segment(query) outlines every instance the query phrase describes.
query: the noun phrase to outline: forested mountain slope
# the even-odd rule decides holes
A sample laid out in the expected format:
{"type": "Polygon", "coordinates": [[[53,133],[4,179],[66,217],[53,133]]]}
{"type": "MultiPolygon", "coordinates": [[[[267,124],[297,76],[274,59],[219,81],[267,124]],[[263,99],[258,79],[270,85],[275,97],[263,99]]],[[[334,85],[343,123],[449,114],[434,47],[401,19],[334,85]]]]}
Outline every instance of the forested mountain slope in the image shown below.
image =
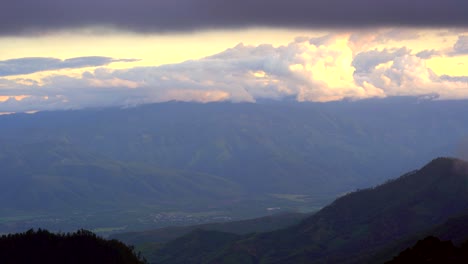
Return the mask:
{"type": "MultiPolygon", "coordinates": [[[[241,237],[217,252],[209,252],[210,258],[203,259],[207,263],[323,263],[358,263],[369,258],[390,244],[409,236],[416,235],[445,222],[455,216],[468,213],[468,163],[457,159],[438,158],[418,170],[374,188],[358,191],[341,197],[328,206],[294,226],[276,231],[241,237]]],[[[166,253],[177,247],[178,244],[170,243],[159,250],[161,263],[171,263],[171,259],[166,253]]],[[[190,240],[189,234],[183,240],[190,240]]],[[[187,261],[191,255],[185,255],[187,261]]],[[[179,253],[177,259],[182,259],[179,253]]]]}

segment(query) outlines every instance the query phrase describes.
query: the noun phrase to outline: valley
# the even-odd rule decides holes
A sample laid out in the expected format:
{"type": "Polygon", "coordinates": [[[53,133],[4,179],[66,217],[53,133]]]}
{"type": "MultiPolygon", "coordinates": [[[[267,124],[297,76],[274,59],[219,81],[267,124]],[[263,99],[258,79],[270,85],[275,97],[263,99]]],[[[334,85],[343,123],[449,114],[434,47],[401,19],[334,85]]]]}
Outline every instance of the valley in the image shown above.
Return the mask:
{"type": "MultiPolygon", "coordinates": [[[[119,239],[136,244],[152,262],[157,263],[314,263],[382,263],[390,260],[400,252],[425,237],[434,235],[453,241],[458,244],[468,240],[468,230],[466,226],[466,216],[468,212],[468,162],[449,158],[437,158],[418,170],[404,175],[381,185],[351,193],[339,198],[318,212],[308,216],[303,216],[302,220],[271,231],[241,232],[231,227],[236,223],[226,224],[223,230],[214,225],[203,226],[186,230],[171,240],[162,240],[170,231],[165,229],[129,234],[116,235],[119,239]]],[[[178,230],[171,230],[173,234],[178,230]]]]}
{"type": "Polygon", "coordinates": [[[323,207],[337,197],[358,189],[373,186],[394,176],[416,168],[435,155],[457,154],[468,134],[467,102],[430,101],[409,97],[383,99],[373,99],[356,102],[305,103],[268,101],[254,104],[213,103],[207,104],[173,102],[140,106],[126,109],[112,108],[46,112],[0,116],[0,204],[0,232],[19,231],[30,226],[66,230],[83,227],[93,230],[108,230],[124,228],[129,231],[175,225],[188,225],[218,221],[246,219],[284,212],[313,212],[323,207]],[[379,119],[373,115],[372,111],[380,111],[379,119]]]}
{"type": "Polygon", "coordinates": [[[310,0],[174,0],[2,0],[0,8],[0,264],[399,264],[468,264],[468,0],[310,0]]]}
{"type": "Polygon", "coordinates": [[[206,104],[170,102],[125,109],[113,108],[46,112],[0,116],[0,184],[0,234],[22,232],[31,228],[43,228],[56,232],[67,232],[84,228],[104,237],[115,238],[137,246],[149,260],[158,263],[184,263],[195,256],[202,263],[215,263],[229,261],[236,263],[296,263],[306,259],[327,262],[358,261],[371,258],[388,259],[416,240],[415,233],[434,230],[450,217],[463,212],[466,191],[457,176],[464,175],[465,164],[459,160],[439,158],[424,166],[433,156],[463,154],[468,133],[468,102],[431,101],[408,97],[358,101],[322,103],[268,102],[253,104],[214,103],[206,104]],[[381,117],[376,119],[371,111],[379,111],[381,117]],[[194,250],[184,243],[199,245],[194,250]],[[174,254],[184,248],[186,254],[174,254]]]}

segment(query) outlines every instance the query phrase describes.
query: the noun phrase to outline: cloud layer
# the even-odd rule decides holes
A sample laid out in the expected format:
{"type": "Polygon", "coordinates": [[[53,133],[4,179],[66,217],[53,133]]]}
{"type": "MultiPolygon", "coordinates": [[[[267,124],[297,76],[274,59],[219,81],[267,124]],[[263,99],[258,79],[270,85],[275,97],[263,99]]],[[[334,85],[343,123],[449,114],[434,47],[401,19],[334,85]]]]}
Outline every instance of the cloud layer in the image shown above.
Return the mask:
{"type": "Polygon", "coordinates": [[[79,1],[67,0],[4,0],[0,12],[0,35],[36,34],[50,31],[95,26],[109,26],[137,32],[159,32],[200,30],[217,28],[219,29],[253,27],[292,27],[296,28],[349,27],[400,26],[445,27],[449,26],[462,27],[468,26],[468,17],[465,12],[468,8],[468,1],[458,0],[351,0],[254,0],[228,0],[224,1],[212,0],[172,0],[150,1],[118,0],[83,0],[79,1]]]}
{"type": "MultiPolygon", "coordinates": [[[[436,95],[442,99],[468,98],[468,76],[439,76],[427,66],[426,59],[434,54],[441,56],[457,56],[453,53],[463,53],[464,37],[460,35],[450,50],[431,50],[425,54],[414,52],[407,47],[376,48],[375,42],[382,43],[392,32],[386,31],[379,34],[332,33],[318,38],[299,37],[288,45],[277,47],[267,44],[256,46],[248,46],[240,44],[221,53],[198,60],[187,61],[182,63],[155,67],[141,67],[119,70],[99,67],[92,71],[86,71],[78,77],[57,74],[49,75],[38,82],[34,80],[0,78],[0,112],[62,109],[108,106],[131,106],[145,103],[162,102],[171,100],[205,102],[217,101],[250,102],[266,98],[270,99],[295,98],[299,101],[331,101],[335,100],[408,95],[436,95]]],[[[90,65],[88,60],[73,59],[69,62],[46,59],[61,65],[90,65]]],[[[107,58],[94,61],[107,62],[112,59],[107,58]]],[[[399,34],[397,38],[405,38],[399,34]]]]}
{"type": "Polygon", "coordinates": [[[104,66],[114,62],[132,62],[138,60],[132,59],[115,59],[107,57],[93,56],[89,56],[87,57],[79,57],[62,60],[54,58],[43,58],[39,57],[31,58],[22,58],[0,61],[0,77],[15,75],[20,75],[33,73],[43,71],[65,69],[69,69],[89,67],[104,66]]]}

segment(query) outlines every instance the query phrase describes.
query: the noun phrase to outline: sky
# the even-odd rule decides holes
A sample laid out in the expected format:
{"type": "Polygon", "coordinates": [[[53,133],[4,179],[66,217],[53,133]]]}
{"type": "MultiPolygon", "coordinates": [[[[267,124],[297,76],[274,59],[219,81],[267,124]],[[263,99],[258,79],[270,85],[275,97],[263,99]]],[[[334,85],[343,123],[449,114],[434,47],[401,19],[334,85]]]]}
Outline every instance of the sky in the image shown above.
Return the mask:
{"type": "Polygon", "coordinates": [[[0,113],[23,112],[115,106],[127,107],[147,103],[172,101],[214,102],[218,101],[255,102],[260,99],[294,98],[298,101],[321,102],[395,96],[429,96],[439,99],[468,99],[468,1],[464,0],[307,0],[229,0],[225,1],[203,0],[80,0],[3,0],[0,12],[0,113]]]}

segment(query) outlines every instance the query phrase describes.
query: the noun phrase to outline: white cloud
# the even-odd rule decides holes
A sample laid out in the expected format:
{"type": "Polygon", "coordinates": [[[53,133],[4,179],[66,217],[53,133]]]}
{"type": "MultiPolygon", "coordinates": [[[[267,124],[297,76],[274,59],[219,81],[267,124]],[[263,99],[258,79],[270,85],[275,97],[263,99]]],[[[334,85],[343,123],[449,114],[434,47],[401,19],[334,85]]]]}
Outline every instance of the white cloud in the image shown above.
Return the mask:
{"type": "Polygon", "coordinates": [[[413,54],[412,55],[410,50],[404,49],[404,53],[398,52],[394,52],[392,57],[388,57],[389,53],[385,50],[380,52],[373,51],[374,55],[379,58],[384,57],[386,60],[381,60],[379,64],[375,63],[364,71],[355,73],[355,79],[358,85],[363,86],[370,86],[382,90],[386,96],[413,95],[438,94],[440,99],[445,99],[468,98],[468,88],[463,76],[450,78],[450,76],[438,76],[426,65],[425,60],[413,54]]]}
{"type": "MultiPolygon", "coordinates": [[[[392,46],[388,48],[380,48],[374,43],[383,42],[388,43],[390,38],[401,39],[413,38],[410,31],[400,35],[388,30],[373,35],[369,32],[363,34],[335,33],[312,39],[300,37],[286,46],[275,47],[271,45],[248,46],[240,44],[221,53],[198,60],[156,67],[140,67],[122,70],[114,70],[107,68],[99,68],[84,73],[80,76],[50,75],[39,82],[23,79],[10,80],[0,79],[0,97],[8,96],[7,100],[0,101],[0,112],[129,105],[173,100],[205,102],[230,100],[235,102],[246,101],[251,102],[261,98],[279,99],[294,96],[299,101],[323,101],[340,100],[346,98],[361,98],[403,95],[420,95],[436,93],[442,98],[468,98],[468,89],[465,76],[439,77],[427,66],[426,61],[433,54],[442,54],[442,51],[428,47],[427,52],[415,52],[404,46],[392,46]],[[20,101],[9,96],[28,95],[20,101]]],[[[454,47],[463,51],[463,38],[459,38],[454,47]]]]}

